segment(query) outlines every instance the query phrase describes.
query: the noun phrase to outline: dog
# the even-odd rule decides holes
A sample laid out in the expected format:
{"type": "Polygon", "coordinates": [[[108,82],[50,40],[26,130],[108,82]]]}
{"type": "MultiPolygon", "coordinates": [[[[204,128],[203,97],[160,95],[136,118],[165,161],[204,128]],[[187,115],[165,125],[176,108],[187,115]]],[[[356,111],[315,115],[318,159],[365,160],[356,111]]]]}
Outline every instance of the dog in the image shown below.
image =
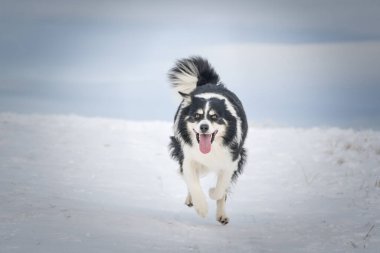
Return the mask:
{"type": "Polygon", "coordinates": [[[185,203],[189,208],[193,206],[200,217],[206,217],[208,210],[208,205],[200,184],[200,177],[210,172],[216,173],[217,177],[216,186],[209,190],[209,197],[217,202],[216,220],[225,225],[230,221],[225,211],[225,207],[230,185],[236,180],[243,170],[243,166],[246,160],[246,151],[244,144],[248,130],[248,125],[243,105],[236,95],[225,87],[220,81],[219,76],[207,60],[198,56],[178,60],[173,68],[169,70],[168,77],[172,86],[180,95],[182,99],[174,118],[174,136],[170,137],[169,149],[171,157],[179,163],[180,171],[187,186],[188,194],[185,203]]]}

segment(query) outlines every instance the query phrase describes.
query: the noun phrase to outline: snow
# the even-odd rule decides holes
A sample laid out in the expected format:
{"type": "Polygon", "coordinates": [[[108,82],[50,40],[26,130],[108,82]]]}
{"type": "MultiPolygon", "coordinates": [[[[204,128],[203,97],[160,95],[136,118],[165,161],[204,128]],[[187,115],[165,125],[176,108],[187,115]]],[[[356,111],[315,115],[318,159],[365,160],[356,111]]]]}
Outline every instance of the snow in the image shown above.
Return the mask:
{"type": "MultiPolygon", "coordinates": [[[[215,221],[215,201],[208,200],[210,210],[207,219],[199,218],[193,209],[185,206],[186,188],[178,172],[177,164],[169,158],[167,147],[171,130],[171,122],[134,122],[114,119],[88,118],[72,115],[63,116],[51,115],[25,115],[2,113],[0,117],[0,252],[351,252],[380,252],[380,132],[365,130],[356,131],[348,129],[322,128],[301,129],[266,127],[251,127],[247,141],[249,156],[245,171],[234,186],[227,202],[227,211],[231,222],[224,227],[215,221]]],[[[215,177],[209,176],[202,181],[206,193],[214,182],[215,177]]]]}

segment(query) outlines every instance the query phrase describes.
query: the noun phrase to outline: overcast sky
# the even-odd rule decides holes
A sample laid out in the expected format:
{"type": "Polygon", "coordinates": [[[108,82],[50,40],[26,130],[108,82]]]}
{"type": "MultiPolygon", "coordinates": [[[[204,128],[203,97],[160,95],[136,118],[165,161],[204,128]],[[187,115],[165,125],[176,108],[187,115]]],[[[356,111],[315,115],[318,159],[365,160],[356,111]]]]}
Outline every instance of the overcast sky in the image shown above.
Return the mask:
{"type": "Polygon", "coordinates": [[[172,120],[178,101],[168,84],[166,74],[176,59],[193,55],[200,55],[208,58],[221,76],[222,81],[240,97],[244,104],[250,121],[261,123],[271,123],[295,126],[327,126],[380,128],[380,1],[218,1],[38,1],[34,0],[0,1],[0,111],[30,113],[74,113],[79,115],[113,117],[143,120],[172,120]]]}

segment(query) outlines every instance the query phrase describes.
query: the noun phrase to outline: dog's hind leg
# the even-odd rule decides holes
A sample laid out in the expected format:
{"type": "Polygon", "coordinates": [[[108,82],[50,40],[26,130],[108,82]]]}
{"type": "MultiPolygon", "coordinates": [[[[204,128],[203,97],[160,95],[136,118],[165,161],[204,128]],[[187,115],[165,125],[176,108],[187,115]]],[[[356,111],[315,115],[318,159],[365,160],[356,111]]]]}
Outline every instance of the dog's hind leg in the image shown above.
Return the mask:
{"type": "Polygon", "coordinates": [[[225,207],[227,196],[227,194],[226,193],[222,199],[217,200],[217,204],[216,219],[218,221],[222,224],[225,225],[229,223],[229,219],[226,214],[225,211],[225,207]]]}
{"type": "Polygon", "coordinates": [[[189,192],[185,201],[185,205],[189,206],[187,207],[192,207],[193,206],[192,199],[190,194],[189,192]]]}

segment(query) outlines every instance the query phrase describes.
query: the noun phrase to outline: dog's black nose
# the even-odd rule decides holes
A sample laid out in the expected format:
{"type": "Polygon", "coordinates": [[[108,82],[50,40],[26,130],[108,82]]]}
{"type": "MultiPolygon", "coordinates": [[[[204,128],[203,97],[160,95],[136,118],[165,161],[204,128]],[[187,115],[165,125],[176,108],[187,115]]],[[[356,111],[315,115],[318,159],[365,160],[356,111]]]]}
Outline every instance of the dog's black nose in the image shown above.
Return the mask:
{"type": "Polygon", "coordinates": [[[200,129],[202,133],[206,133],[209,129],[209,125],[207,124],[202,124],[201,126],[200,124],[200,129]]]}

